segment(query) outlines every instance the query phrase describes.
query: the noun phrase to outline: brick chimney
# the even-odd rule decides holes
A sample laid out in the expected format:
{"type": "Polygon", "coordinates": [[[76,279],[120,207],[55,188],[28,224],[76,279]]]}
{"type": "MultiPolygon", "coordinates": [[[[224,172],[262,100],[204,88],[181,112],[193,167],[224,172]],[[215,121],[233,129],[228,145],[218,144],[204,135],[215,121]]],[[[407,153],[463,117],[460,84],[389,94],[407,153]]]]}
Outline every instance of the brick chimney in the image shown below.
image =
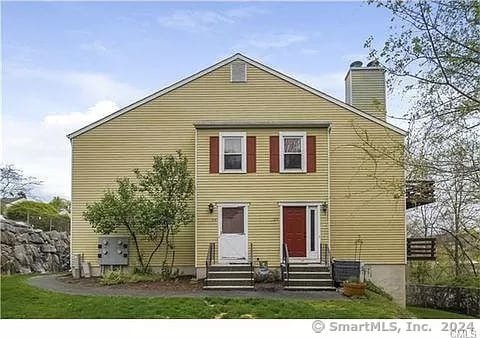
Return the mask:
{"type": "Polygon", "coordinates": [[[356,61],[351,64],[349,69],[345,78],[345,102],[382,120],[386,120],[386,96],[385,73],[385,69],[381,67],[377,61],[372,61],[367,64],[367,66],[362,66],[362,61],[356,61]]]}

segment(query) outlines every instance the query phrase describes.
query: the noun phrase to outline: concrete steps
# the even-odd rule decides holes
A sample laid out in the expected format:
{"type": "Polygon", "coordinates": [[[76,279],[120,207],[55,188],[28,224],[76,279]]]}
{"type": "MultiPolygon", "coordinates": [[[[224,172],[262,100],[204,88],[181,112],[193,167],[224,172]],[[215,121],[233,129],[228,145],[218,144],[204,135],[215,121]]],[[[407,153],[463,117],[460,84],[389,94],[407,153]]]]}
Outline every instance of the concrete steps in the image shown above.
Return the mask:
{"type": "Polygon", "coordinates": [[[332,277],[329,266],[316,263],[290,263],[289,266],[288,273],[284,270],[283,278],[284,282],[284,290],[335,290],[332,277]]]}
{"type": "Polygon", "coordinates": [[[204,289],[226,290],[243,289],[241,290],[250,289],[254,289],[253,275],[252,273],[250,264],[225,264],[221,265],[211,265],[205,280],[204,289]]]}

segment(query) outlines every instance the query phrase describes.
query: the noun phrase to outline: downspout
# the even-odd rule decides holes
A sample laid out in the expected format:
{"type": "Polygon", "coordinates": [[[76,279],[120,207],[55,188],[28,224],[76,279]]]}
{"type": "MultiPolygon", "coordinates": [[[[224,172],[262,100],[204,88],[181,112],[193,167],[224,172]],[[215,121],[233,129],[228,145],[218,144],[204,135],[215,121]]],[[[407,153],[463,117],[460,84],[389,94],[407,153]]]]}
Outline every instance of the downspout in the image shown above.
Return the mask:
{"type": "Polygon", "coordinates": [[[327,178],[328,182],[327,187],[327,210],[328,216],[327,214],[328,224],[328,245],[330,249],[330,254],[332,257],[331,236],[331,181],[330,166],[331,168],[330,159],[330,141],[331,127],[331,123],[328,127],[327,133],[327,163],[328,169],[327,167],[328,174],[327,172],[328,177],[327,178]]]}
{"type": "Polygon", "coordinates": [[[71,151],[71,163],[70,161],[71,169],[71,175],[70,179],[71,187],[71,193],[70,198],[71,202],[70,209],[70,230],[69,239],[70,261],[70,268],[74,267],[73,266],[73,232],[72,233],[73,227],[73,217],[74,213],[73,212],[73,137],[68,140],[70,141],[71,151]]]}
{"type": "Polygon", "coordinates": [[[198,131],[195,127],[195,137],[194,164],[194,185],[195,189],[194,194],[194,204],[195,202],[194,211],[194,217],[195,219],[194,224],[195,230],[194,228],[195,240],[195,246],[194,244],[195,252],[194,257],[195,261],[194,262],[195,275],[198,279],[197,270],[197,254],[198,256],[197,249],[197,201],[197,190],[198,186],[197,173],[197,153],[198,139],[197,141],[198,135],[198,131]]]}

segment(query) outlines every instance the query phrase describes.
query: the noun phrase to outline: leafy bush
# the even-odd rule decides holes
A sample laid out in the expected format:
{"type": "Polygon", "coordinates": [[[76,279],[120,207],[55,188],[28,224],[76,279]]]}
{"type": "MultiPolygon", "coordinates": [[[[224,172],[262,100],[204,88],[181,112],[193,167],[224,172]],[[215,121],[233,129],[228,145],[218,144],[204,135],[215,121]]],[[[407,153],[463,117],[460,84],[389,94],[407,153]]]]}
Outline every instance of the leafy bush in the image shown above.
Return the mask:
{"type": "Polygon", "coordinates": [[[70,224],[70,218],[68,214],[59,214],[55,207],[48,203],[33,201],[23,201],[9,205],[6,211],[5,216],[13,220],[28,222],[36,227],[46,231],[50,230],[50,225],[52,225],[52,229],[60,231],[68,231],[70,224]]]}
{"type": "Polygon", "coordinates": [[[103,285],[114,285],[128,283],[149,282],[161,280],[165,280],[160,274],[148,273],[143,273],[135,272],[131,274],[122,272],[118,270],[115,271],[111,271],[104,274],[100,279],[100,283],[103,285]]]}
{"type": "Polygon", "coordinates": [[[268,269],[266,272],[262,273],[260,271],[256,271],[254,274],[254,278],[255,282],[266,283],[276,282],[280,281],[281,278],[280,273],[278,269],[268,269]]]}

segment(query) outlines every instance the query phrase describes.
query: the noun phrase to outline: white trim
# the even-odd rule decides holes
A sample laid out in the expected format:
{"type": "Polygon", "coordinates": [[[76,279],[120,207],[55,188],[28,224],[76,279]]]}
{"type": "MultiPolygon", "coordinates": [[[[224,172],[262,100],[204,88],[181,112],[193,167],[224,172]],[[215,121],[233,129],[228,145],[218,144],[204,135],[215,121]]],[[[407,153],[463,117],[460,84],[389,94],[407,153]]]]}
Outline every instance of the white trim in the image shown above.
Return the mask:
{"type": "Polygon", "coordinates": [[[195,160],[194,167],[194,175],[195,183],[194,181],[195,188],[194,195],[195,193],[194,200],[195,205],[194,210],[194,218],[195,216],[194,225],[195,229],[194,230],[195,243],[194,246],[195,252],[194,257],[195,261],[194,263],[195,269],[197,266],[197,236],[198,216],[197,205],[198,201],[198,197],[197,193],[198,189],[198,181],[197,177],[198,173],[197,162],[197,157],[198,151],[197,153],[198,137],[198,132],[195,128],[195,141],[194,162],[195,160]]]}
{"type": "Polygon", "coordinates": [[[317,207],[317,226],[318,230],[317,245],[317,251],[320,246],[321,240],[321,234],[320,213],[322,209],[322,202],[314,201],[308,201],[302,202],[298,201],[294,201],[290,202],[287,201],[283,202],[278,203],[280,211],[280,262],[282,261],[283,251],[283,207],[288,206],[296,206],[305,207],[306,213],[306,231],[307,229],[306,237],[306,258],[290,258],[290,261],[297,262],[306,262],[317,261],[318,257],[314,259],[312,258],[308,258],[309,246],[308,248],[309,240],[308,235],[309,231],[308,227],[309,223],[308,218],[308,213],[309,207],[317,207]]]}
{"type": "Polygon", "coordinates": [[[321,207],[317,206],[309,205],[311,206],[306,206],[306,238],[307,236],[306,245],[306,258],[309,259],[318,260],[320,255],[320,248],[321,236],[320,213],[321,207]],[[313,209],[315,212],[315,221],[316,225],[315,230],[314,237],[316,240],[315,246],[315,250],[311,252],[311,219],[310,214],[313,209]]]}
{"type": "Polygon", "coordinates": [[[220,132],[219,135],[219,173],[246,173],[246,132],[220,132]],[[224,169],[224,137],[242,137],[241,144],[242,167],[240,170],[234,169],[224,169]]]}
{"type": "MultiPolygon", "coordinates": [[[[248,248],[248,213],[249,203],[217,203],[218,234],[218,238],[217,242],[218,242],[217,258],[219,262],[229,262],[229,260],[222,260],[220,253],[220,243],[222,232],[222,208],[227,207],[233,208],[238,207],[244,207],[244,225],[245,245],[245,250],[246,254],[245,261],[248,261],[248,255],[249,257],[248,248]]],[[[240,259],[235,261],[241,261],[240,259]]]]}
{"type": "Polygon", "coordinates": [[[320,205],[320,206],[325,202],[323,201],[281,201],[277,203],[280,206],[316,206],[320,205]]]}
{"type": "Polygon", "coordinates": [[[260,63],[249,58],[239,53],[236,54],[217,63],[201,71],[175,83],[142,99],[135,102],[109,115],[90,124],[67,135],[68,138],[74,138],[88,131],[97,127],[102,124],[123,114],[167,93],[178,88],[219,68],[235,60],[242,60],[249,64],[254,66],[282,79],[313,94],[318,96],[366,119],[383,126],[404,136],[408,133],[407,132],[393,125],[374,116],[360,110],[344,102],[318,90],[260,63]]]}
{"type": "Polygon", "coordinates": [[[299,132],[289,131],[287,132],[279,132],[279,140],[280,154],[279,158],[280,164],[279,162],[280,173],[306,173],[307,165],[306,142],[306,132],[299,132]],[[302,164],[301,162],[302,168],[300,169],[284,169],[284,145],[283,141],[285,137],[301,137],[301,146],[302,164]]]}
{"type": "Polygon", "coordinates": [[[240,129],[253,128],[300,128],[304,129],[309,128],[309,129],[318,128],[327,128],[332,124],[328,121],[316,120],[254,120],[234,121],[236,120],[228,121],[209,121],[202,120],[196,121],[193,124],[196,129],[219,129],[236,128],[240,129]]]}
{"type": "Polygon", "coordinates": [[[70,239],[69,243],[70,259],[70,267],[74,268],[73,267],[73,256],[74,258],[73,249],[73,231],[72,233],[73,227],[73,215],[74,217],[73,210],[73,159],[73,141],[74,140],[70,139],[70,143],[71,149],[70,148],[71,154],[71,180],[70,178],[71,184],[71,194],[70,198],[71,202],[70,209],[70,239]]]}
{"type": "Polygon", "coordinates": [[[327,193],[327,214],[328,238],[328,246],[331,252],[332,249],[331,246],[331,180],[330,147],[330,141],[331,125],[328,129],[327,140],[327,193]]]}

